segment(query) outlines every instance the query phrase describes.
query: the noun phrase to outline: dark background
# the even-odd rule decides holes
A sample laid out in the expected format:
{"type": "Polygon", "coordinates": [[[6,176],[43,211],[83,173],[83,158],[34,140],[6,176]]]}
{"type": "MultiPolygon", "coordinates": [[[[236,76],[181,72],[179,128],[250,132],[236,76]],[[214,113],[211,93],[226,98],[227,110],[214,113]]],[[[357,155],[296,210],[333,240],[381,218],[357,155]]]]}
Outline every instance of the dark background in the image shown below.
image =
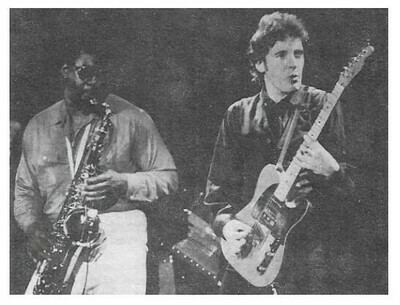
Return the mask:
{"type": "MultiPolygon", "coordinates": [[[[245,54],[248,43],[261,17],[278,9],[10,9],[10,119],[20,124],[22,130],[11,138],[11,187],[19,159],[21,132],[29,120],[34,115],[62,98],[59,72],[62,62],[60,49],[67,40],[74,39],[91,43],[104,53],[106,61],[104,67],[105,83],[111,91],[144,109],[151,115],[176,162],[182,187],[193,198],[205,188],[205,183],[214,143],[223,114],[229,105],[243,97],[254,95],[259,89],[251,80],[245,54]]],[[[357,187],[355,199],[348,203],[351,216],[346,220],[348,231],[342,232],[345,250],[335,259],[333,272],[344,282],[332,290],[336,293],[365,294],[386,294],[388,290],[388,158],[388,9],[279,9],[295,14],[303,20],[310,34],[310,42],[306,50],[306,62],[303,83],[328,91],[332,89],[343,66],[369,42],[375,47],[375,52],[360,73],[347,88],[342,96],[346,118],[347,143],[349,150],[348,162],[356,168],[354,177],[357,187]]],[[[11,218],[11,293],[22,293],[33,268],[24,257],[23,236],[11,218]]],[[[194,202],[185,202],[188,207],[194,202]]]]}

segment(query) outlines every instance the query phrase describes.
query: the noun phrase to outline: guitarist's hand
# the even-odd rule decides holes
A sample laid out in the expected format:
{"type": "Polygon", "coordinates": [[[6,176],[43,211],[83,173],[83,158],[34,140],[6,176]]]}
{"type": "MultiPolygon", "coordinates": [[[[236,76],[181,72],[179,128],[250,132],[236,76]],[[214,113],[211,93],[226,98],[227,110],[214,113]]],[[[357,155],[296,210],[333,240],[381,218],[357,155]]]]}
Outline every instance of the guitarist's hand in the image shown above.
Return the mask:
{"type": "Polygon", "coordinates": [[[308,169],[312,171],[316,174],[325,176],[326,177],[330,177],[334,173],[340,169],[338,162],[334,158],[318,141],[314,141],[307,135],[305,135],[303,144],[300,147],[294,159],[297,164],[303,168],[308,169]]]}
{"type": "Polygon", "coordinates": [[[229,244],[231,248],[234,253],[238,253],[240,252],[240,248],[244,245],[246,241],[245,238],[251,231],[251,227],[237,220],[229,220],[224,226],[222,230],[223,235],[226,240],[229,244]]]}

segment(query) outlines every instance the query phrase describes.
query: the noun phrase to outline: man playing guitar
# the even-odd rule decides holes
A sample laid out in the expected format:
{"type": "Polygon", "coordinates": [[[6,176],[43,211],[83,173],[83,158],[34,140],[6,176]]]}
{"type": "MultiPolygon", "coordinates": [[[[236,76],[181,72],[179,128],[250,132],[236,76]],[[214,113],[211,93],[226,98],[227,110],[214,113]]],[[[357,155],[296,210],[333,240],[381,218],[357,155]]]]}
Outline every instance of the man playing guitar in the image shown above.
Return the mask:
{"type": "Polygon", "coordinates": [[[213,227],[216,234],[220,236],[228,243],[231,250],[238,255],[242,252],[248,237],[251,233],[251,227],[234,216],[252,200],[259,174],[265,165],[277,163],[291,121],[297,107],[300,112],[287,150],[285,161],[293,161],[302,169],[287,199],[294,202],[306,201],[305,196],[312,202],[316,210],[295,228],[301,233],[291,235],[290,241],[294,240],[306,253],[296,258],[295,268],[307,268],[307,275],[302,274],[304,280],[314,279],[318,284],[309,283],[303,287],[296,287],[299,280],[294,278],[295,269],[287,270],[286,277],[282,279],[283,269],[277,278],[278,284],[272,283],[265,287],[256,287],[243,278],[228,262],[222,276],[221,294],[253,294],[277,292],[286,293],[330,293],[325,286],[327,265],[324,256],[324,245],[318,237],[325,230],[327,219],[321,219],[326,212],[319,212],[321,198],[333,198],[332,194],[345,196],[355,187],[348,175],[348,166],[342,162],[344,149],[343,118],[339,102],[336,106],[319,140],[325,145],[323,146],[306,135],[327,99],[327,92],[301,85],[304,63],[304,44],[309,38],[302,22],[296,16],[277,12],[262,17],[257,30],[251,39],[248,53],[252,66],[252,74],[261,86],[261,91],[255,96],[243,99],[231,105],[224,116],[216,143],[207,183],[205,204],[210,205],[214,215],[213,227]],[[301,99],[295,106],[294,94],[300,90],[304,93],[301,99]]]}

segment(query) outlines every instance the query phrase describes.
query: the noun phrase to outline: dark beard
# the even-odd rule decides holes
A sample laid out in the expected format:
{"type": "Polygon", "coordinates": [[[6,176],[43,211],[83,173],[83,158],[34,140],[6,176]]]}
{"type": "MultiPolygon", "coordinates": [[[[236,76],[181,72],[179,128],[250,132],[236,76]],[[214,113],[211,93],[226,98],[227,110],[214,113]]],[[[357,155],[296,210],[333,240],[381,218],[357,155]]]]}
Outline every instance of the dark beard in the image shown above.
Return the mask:
{"type": "Polygon", "coordinates": [[[80,91],[82,92],[77,93],[72,97],[71,98],[71,103],[69,106],[72,111],[81,111],[83,114],[88,115],[92,113],[94,113],[98,114],[99,112],[98,108],[99,108],[97,104],[99,104],[93,92],[86,92],[80,91]]]}
{"type": "Polygon", "coordinates": [[[81,101],[82,99],[81,105],[81,109],[83,113],[87,115],[93,113],[99,115],[103,115],[103,112],[104,110],[102,106],[100,101],[93,95],[83,95],[81,101]]]}
{"type": "Polygon", "coordinates": [[[97,113],[97,102],[95,98],[90,96],[86,97],[84,97],[82,98],[81,107],[82,112],[87,115],[91,113],[97,113]]]}
{"type": "Polygon", "coordinates": [[[83,88],[80,90],[76,90],[71,98],[72,105],[70,105],[71,108],[80,111],[85,114],[89,114],[93,113],[102,115],[103,109],[101,105],[104,101],[107,95],[107,89],[99,86],[95,86],[88,90],[83,90],[83,88]]]}

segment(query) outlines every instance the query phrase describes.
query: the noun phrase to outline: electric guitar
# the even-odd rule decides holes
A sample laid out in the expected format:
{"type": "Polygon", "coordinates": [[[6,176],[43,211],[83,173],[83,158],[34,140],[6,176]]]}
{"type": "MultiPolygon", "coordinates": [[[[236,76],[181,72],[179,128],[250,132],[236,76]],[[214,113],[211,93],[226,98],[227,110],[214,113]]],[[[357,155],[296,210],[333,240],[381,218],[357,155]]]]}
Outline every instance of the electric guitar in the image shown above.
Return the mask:
{"type": "MultiPolygon", "coordinates": [[[[291,230],[301,221],[308,211],[310,203],[306,200],[296,205],[286,199],[299,173],[302,168],[292,161],[286,172],[277,170],[275,165],[268,165],[264,167],[260,174],[252,200],[240,211],[236,214],[235,218],[251,227],[251,232],[245,237],[246,242],[237,254],[225,239],[221,239],[221,249],[226,259],[237,272],[251,284],[257,287],[263,287],[272,283],[278,274],[282,263],[286,239],[291,230]]],[[[307,134],[312,140],[316,141],[344,89],[361,70],[367,57],[371,55],[374,50],[373,46],[368,46],[357,55],[341,73],[339,79],[332,92],[328,94],[328,98],[310,130],[307,134]]]]}

